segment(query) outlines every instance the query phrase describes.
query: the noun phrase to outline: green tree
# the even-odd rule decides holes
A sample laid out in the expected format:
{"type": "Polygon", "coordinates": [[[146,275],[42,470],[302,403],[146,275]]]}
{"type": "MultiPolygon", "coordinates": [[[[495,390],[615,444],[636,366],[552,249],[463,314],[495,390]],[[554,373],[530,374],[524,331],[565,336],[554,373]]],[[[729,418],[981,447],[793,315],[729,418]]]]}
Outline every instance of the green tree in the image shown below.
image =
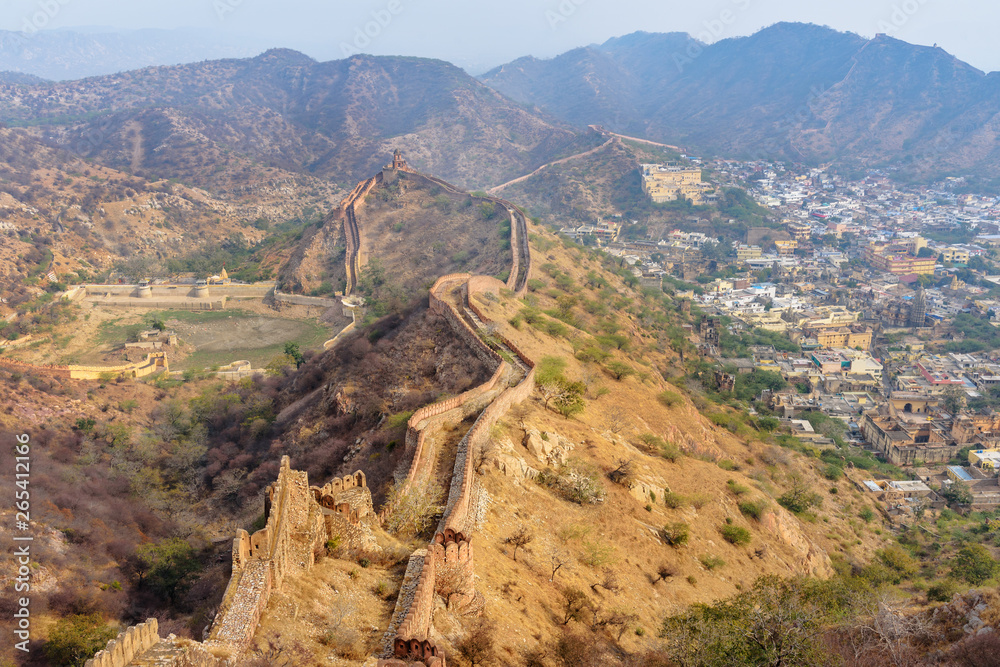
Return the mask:
{"type": "Polygon", "coordinates": [[[142,544],[136,550],[132,565],[134,571],[138,578],[139,587],[145,586],[158,595],[165,596],[173,603],[187,588],[189,576],[201,569],[193,547],[186,541],[180,538],[170,538],[159,542],[142,544]]]}
{"type": "Polygon", "coordinates": [[[583,399],[583,395],[586,389],[586,385],[582,382],[572,382],[564,380],[561,384],[561,392],[553,399],[553,404],[558,412],[568,419],[570,417],[581,412],[585,409],[585,404],[583,399]]]}
{"type": "Polygon", "coordinates": [[[71,667],[81,667],[100,650],[104,649],[108,641],[116,637],[118,633],[116,629],[110,626],[97,614],[70,616],[59,620],[50,631],[44,649],[50,664],[71,667]]]}
{"type": "Polygon", "coordinates": [[[616,361],[611,361],[606,366],[606,368],[611,375],[617,380],[622,380],[627,377],[635,374],[636,370],[624,362],[616,361]]]}
{"type": "Polygon", "coordinates": [[[724,667],[804,665],[825,664],[822,648],[816,639],[821,630],[822,611],[808,600],[799,582],[782,580],[772,575],[757,579],[751,590],[711,605],[700,604],[691,606],[687,612],[665,618],[660,631],[668,657],[676,664],[703,667],[724,667]]]}
{"type": "Polygon", "coordinates": [[[291,342],[287,342],[284,347],[284,354],[294,359],[297,369],[304,363],[304,358],[297,343],[291,342]]]}
{"type": "Polygon", "coordinates": [[[980,544],[967,544],[956,555],[952,569],[952,576],[956,577],[973,585],[981,585],[992,577],[997,572],[998,564],[986,547],[980,544]]]}
{"type": "Polygon", "coordinates": [[[950,502],[962,505],[969,505],[972,501],[972,496],[971,491],[965,482],[956,481],[941,491],[941,495],[950,502]]]}
{"type": "Polygon", "coordinates": [[[958,414],[964,406],[967,396],[964,391],[955,386],[950,386],[943,393],[943,405],[946,410],[953,415],[958,414]]]}

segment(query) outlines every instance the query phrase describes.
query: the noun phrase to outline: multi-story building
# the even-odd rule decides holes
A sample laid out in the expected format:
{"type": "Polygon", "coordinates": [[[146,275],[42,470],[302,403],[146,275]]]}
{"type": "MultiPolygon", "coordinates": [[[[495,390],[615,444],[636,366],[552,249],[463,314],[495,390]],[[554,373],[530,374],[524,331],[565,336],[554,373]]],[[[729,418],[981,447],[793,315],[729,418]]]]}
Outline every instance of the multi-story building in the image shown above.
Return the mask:
{"type": "Polygon", "coordinates": [[[792,255],[798,246],[798,241],[794,239],[790,240],[775,240],[774,243],[779,255],[792,255]]]}
{"type": "Polygon", "coordinates": [[[683,197],[689,200],[696,205],[704,204],[707,191],[712,189],[711,184],[702,182],[702,171],[698,168],[685,168],[660,164],[641,164],[643,190],[655,203],[663,203],[673,201],[683,197]]]}
{"type": "Polygon", "coordinates": [[[971,255],[967,249],[952,247],[947,247],[940,253],[943,258],[943,261],[957,263],[968,263],[971,255]]]}
{"type": "Polygon", "coordinates": [[[742,263],[754,259],[762,258],[762,249],[760,246],[752,245],[742,245],[742,244],[736,247],[737,261],[742,263]]]}
{"type": "MultiPolygon", "coordinates": [[[[910,243],[901,243],[897,241],[890,243],[871,243],[864,253],[864,258],[873,268],[896,275],[921,274],[933,274],[936,261],[936,256],[924,257],[919,257],[909,249],[919,244],[914,242],[914,239],[909,239],[910,243]]],[[[915,238],[921,241],[920,237],[915,238]]]]}
{"type": "Polygon", "coordinates": [[[866,327],[855,326],[850,328],[844,327],[810,330],[802,331],[807,337],[816,339],[818,345],[825,348],[847,348],[869,350],[872,338],[872,330],[866,327]]]}

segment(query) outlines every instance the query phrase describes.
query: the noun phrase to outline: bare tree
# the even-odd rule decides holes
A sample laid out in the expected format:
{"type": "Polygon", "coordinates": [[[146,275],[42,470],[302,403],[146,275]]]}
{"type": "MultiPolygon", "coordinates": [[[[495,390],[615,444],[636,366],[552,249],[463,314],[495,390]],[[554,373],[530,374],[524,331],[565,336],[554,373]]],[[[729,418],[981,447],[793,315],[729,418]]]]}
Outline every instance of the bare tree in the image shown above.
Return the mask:
{"type": "Polygon", "coordinates": [[[519,548],[525,547],[534,540],[534,535],[527,527],[522,525],[518,529],[515,533],[508,537],[505,541],[513,546],[513,552],[512,556],[514,561],[517,562],[517,552],[519,548]]]}
{"type": "Polygon", "coordinates": [[[549,552],[549,563],[551,572],[549,582],[553,581],[558,571],[569,563],[571,556],[565,548],[557,545],[551,545],[549,552]]]}
{"type": "Polygon", "coordinates": [[[631,416],[628,411],[620,407],[612,407],[607,412],[605,418],[605,424],[608,430],[616,435],[623,432],[630,426],[632,421],[631,416]]]}
{"type": "Polygon", "coordinates": [[[638,615],[620,610],[613,610],[604,620],[602,624],[608,626],[617,630],[617,640],[620,641],[622,636],[626,630],[638,620],[638,615]]]}
{"type": "Polygon", "coordinates": [[[620,459],[617,461],[618,467],[608,473],[608,478],[613,482],[624,486],[628,486],[634,477],[634,463],[632,459],[620,459]]]}
{"type": "Polygon", "coordinates": [[[605,568],[603,572],[603,579],[600,581],[592,583],[591,586],[592,590],[596,593],[598,587],[603,588],[607,591],[613,593],[617,593],[621,591],[621,585],[615,572],[609,568],[605,568]]]}
{"type": "Polygon", "coordinates": [[[480,665],[493,660],[495,656],[495,647],[494,643],[496,624],[492,619],[480,618],[472,627],[466,635],[456,646],[458,653],[473,666],[480,665]]]}
{"type": "Polygon", "coordinates": [[[475,452],[474,463],[475,472],[480,475],[483,475],[487,464],[491,461],[496,450],[496,445],[492,437],[489,441],[479,446],[475,452]]]}
{"type": "Polygon", "coordinates": [[[931,623],[923,613],[905,614],[902,610],[903,605],[884,592],[877,595],[859,595],[856,602],[861,612],[850,636],[852,648],[857,658],[875,653],[881,658],[884,664],[891,664],[899,667],[910,664],[914,654],[914,649],[911,642],[929,631],[931,623]]]}

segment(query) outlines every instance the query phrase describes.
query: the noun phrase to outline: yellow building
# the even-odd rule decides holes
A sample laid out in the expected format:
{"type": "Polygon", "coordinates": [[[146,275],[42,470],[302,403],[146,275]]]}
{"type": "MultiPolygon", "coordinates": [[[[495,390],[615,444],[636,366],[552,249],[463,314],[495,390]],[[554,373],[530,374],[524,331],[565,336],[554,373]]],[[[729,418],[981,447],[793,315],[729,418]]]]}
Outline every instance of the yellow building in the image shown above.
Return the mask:
{"type": "Polygon", "coordinates": [[[712,185],[702,182],[701,170],[697,168],[684,168],[660,164],[642,164],[642,184],[643,190],[655,203],[663,203],[676,200],[682,196],[696,205],[702,205],[705,201],[704,197],[706,190],[712,189],[712,185]]]}
{"type": "Polygon", "coordinates": [[[860,348],[867,351],[871,345],[872,331],[868,329],[854,331],[845,327],[838,328],[819,330],[814,333],[818,344],[825,348],[860,348]]]}
{"type": "Polygon", "coordinates": [[[904,239],[890,243],[880,243],[872,242],[864,253],[864,258],[873,268],[896,275],[919,274],[933,274],[936,260],[936,256],[926,257],[917,257],[920,248],[926,247],[926,241],[920,237],[915,237],[911,239],[904,239]]]}
{"type": "Polygon", "coordinates": [[[950,247],[943,250],[941,254],[943,257],[943,261],[947,262],[962,263],[968,263],[970,258],[970,254],[968,250],[959,248],[950,247]]]}
{"type": "Polygon", "coordinates": [[[1000,449],[994,447],[969,451],[968,458],[970,465],[979,467],[984,469],[991,470],[997,469],[1000,464],[1000,449]]]}
{"type": "Polygon", "coordinates": [[[751,259],[756,259],[762,257],[762,248],[758,246],[751,246],[740,245],[736,249],[737,258],[738,262],[744,262],[751,259]]]}
{"type": "Polygon", "coordinates": [[[792,255],[798,246],[798,241],[794,239],[790,240],[779,240],[773,241],[780,256],[781,255],[792,255]]]}

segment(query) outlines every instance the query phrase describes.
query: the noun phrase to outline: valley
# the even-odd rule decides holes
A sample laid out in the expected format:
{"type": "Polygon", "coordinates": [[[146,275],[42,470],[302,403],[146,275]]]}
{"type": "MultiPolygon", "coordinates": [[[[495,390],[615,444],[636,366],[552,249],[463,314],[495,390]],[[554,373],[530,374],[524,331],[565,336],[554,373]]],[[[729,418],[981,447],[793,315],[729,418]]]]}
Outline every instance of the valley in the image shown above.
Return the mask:
{"type": "MultiPolygon", "coordinates": [[[[24,75],[0,75],[0,458],[9,471],[30,457],[30,521],[1,506],[3,536],[31,536],[30,604],[2,595],[0,628],[18,630],[17,609],[31,607],[32,652],[0,646],[0,666],[423,667],[512,665],[528,667],[813,665],[986,666],[1000,641],[999,477],[1000,223],[991,132],[994,80],[939,49],[781,22],[749,36],[704,45],[687,35],[636,33],[547,59],[521,58],[475,78],[441,59],[361,55],[323,63],[290,49],[53,82],[24,75]],[[671,55],[694,44],[701,55],[675,68],[671,55]]],[[[9,550],[0,555],[0,587],[16,591],[20,561],[9,550]]]]}

